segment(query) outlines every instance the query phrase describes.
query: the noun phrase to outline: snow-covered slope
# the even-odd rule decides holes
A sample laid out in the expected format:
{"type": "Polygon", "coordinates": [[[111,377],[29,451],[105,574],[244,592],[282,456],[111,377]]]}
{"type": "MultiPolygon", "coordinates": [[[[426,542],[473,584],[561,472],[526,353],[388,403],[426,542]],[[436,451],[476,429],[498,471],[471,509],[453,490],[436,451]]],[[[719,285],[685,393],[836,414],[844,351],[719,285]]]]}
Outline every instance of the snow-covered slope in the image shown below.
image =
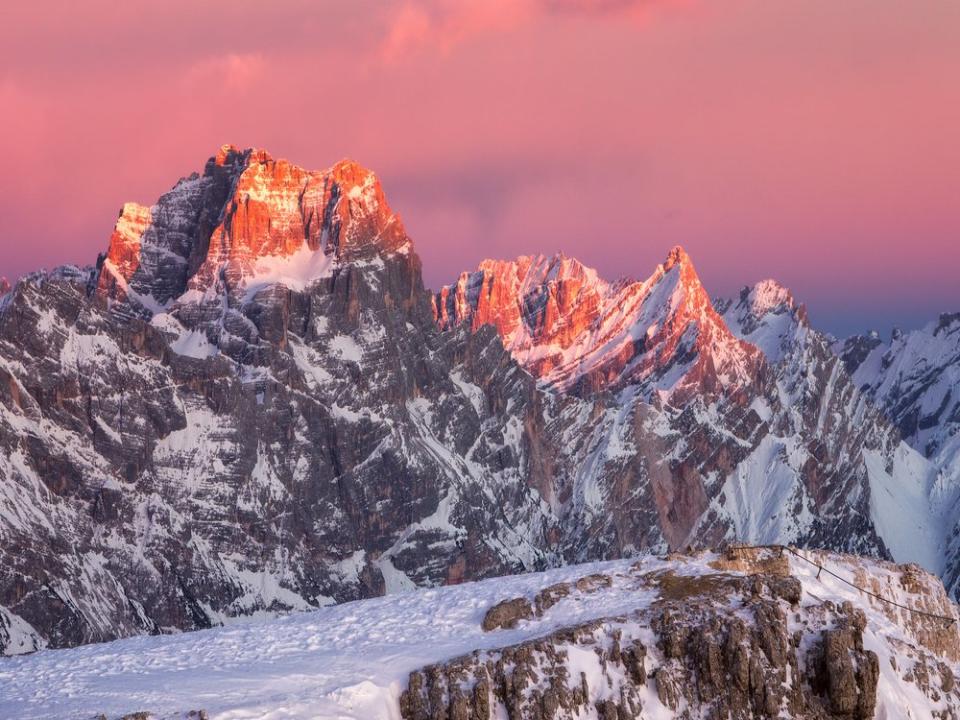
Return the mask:
{"type": "Polygon", "coordinates": [[[896,331],[886,343],[874,335],[851,338],[836,346],[856,384],[864,389],[891,417],[908,443],[944,470],[946,483],[955,487],[960,486],[960,313],[944,315],[920,329],[906,333],[896,331]]]}
{"type": "MultiPolygon", "coordinates": [[[[960,637],[956,626],[879,602],[798,558],[773,551],[732,550],[726,555],[705,554],[593,564],[356,602],[265,622],[252,622],[176,636],[144,637],[0,660],[0,716],[13,720],[92,718],[102,713],[110,720],[135,711],[151,712],[155,718],[185,718],[190,711],[205,710],[212,720],[348,720],[414,720],[420,707],[453,703],[449,687],[417,697],[417,683],[444,683],[451,668],[462,668],[458,680],[474,713],[478,676],[466,669],[487,661],[510,678],[517,693],[542,702],[543,681],[562,669],[569,689],[542,718],[603,718],[608,703],[637,702],[635,717],[650,720],[705,716],[720,701],[709,693],[711,682],[724,682],[722,695],[748,712],[758,689],[774,693],[777,717],[813,718],[852,698],[855,707],[876,707],[869,717],[920,719],[951,716],[960,710],[960,694],[952,680],[960,670],[960,637]],[[484,620],[495,603],[518,598],[529,600],[531,613],[511,628],[483,631],[484,620]],[[739,691],[737,665],[728,663],[731,646],[750,667],[750,690],[739,691]],[[712,664],[699,664],[700,653],[715,642],[712,664]],[[533,662],[539,672],[522,680],[520,664],[533,662]],[[817,677],[822,669],[837,674],[837,683],[817,677]],[[565,714],[564,702],[581,704],[577,714],[565,714]],[[843,649],[833,660],[824,648],[843,649]],[[710,616],[707,624],[687,625],[710,616]],[[439,669],[420,673],[429,664],[439,669]]],[[[914,568],[809,552],[805,556],[853,582],[910,607],[952,618],[958,614],[937,580],[914,568]]],[[[490,711],[472,718],[506,717],[506,708],[517,700],[492,674],[484,680],[490,711]]]]}
{"type": "MultiPolygon", "coordinates": [[[[900,434],[856,380],[832,350],[830,338],[811,327],[804,305],[797,303],[789,291],[771,279],[742,290],[739,298],[717,302],[725,320],[735,334],[760,348],[773,367],[779,404],[784,410],[779,431],[790,438],[786,445],[801,458],[794,468],[816,452],[832,458],[833,463],[864,463],[864,487],[857,491],[867,495],[871,523],[893,558],[901,562],[917,562],[936,573],[945,571],[945,550],[950,522],[950,507],[941,500],[939,469],[901,440],[900,434]]],[[[770,490],[739,493],[744,499],[769,497],[770,490]]]]}
{"type": "Polygon", "coordinates": [[[949,545],[946,551],[946,582],[951,589],[960,586],[960,448],[960,314],[942,314],[939,319],[918,330],[906,333],[895,331],[888,341],[883,341],[875,334],[855,336],[835,345],[835,349],[842,358],[855,383],[885,412],[899,429],[906,442],[927,458],[939,471],[940,477],[932,493],[948,518],[949,545]]]}

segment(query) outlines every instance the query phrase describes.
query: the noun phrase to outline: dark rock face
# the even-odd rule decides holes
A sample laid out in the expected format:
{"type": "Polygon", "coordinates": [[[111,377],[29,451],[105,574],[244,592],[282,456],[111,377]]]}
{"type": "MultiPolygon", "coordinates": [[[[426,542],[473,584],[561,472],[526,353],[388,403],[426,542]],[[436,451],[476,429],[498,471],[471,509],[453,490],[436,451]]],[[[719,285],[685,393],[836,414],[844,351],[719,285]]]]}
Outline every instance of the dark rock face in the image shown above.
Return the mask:
{"type": "Polygon", "coordinates": [[[864,453],[893,469],[899,442],[896,432],[865,411],[854,387],[830,379],[838,369],[824,360],[793,396],[784,394],[784,376],[755,346],[731,333],[700,285],[688,256],[677,248],[655,273],[656,283],[590,287],[591,273],[573,263],[525,303],[542,339],[570,349],[601,308],[629,297],[636,315],[615,326],[627,354],[597,355],[589,373],[577,373],[575,358],[550,366],[558,384],[545,382],[515,349],[509,353],[496,323],[439,321],[437,300],[422,285],[420,259],[372,173],[347,160],[323,172],[310,172],[259,151],[226,147],[198,174],[183,179],[153,207],[125,205],[107,250],[94,269],[66,268],[25,278],[0,298],[0,653],[21,652],[141,634],[210,627],[238,614],[288,611],[397,591],[594,559],[738,539],[816,544],[883,556],[890,554],[870,515],[871,480],[864,453]],[[631,335],[634,319],[652,332],[631,335]]]}
{"type": "Polygon", "coordinates": [[[124,277],[118,238],[98,270],[67,269],[24,279],[5,299],[0,316],[0,555],[0,649],[12,652],[217,624],[225,617],[262,610],[282,611],[380,594],[410,584],[439,584],[545,565],[550,551],[535,494],[523,484],[522,427],[537,425],[534,383],[506,356],[493,332],[440,334],[435,329],[417,258],[371,176],[348,164],[303,180],[323,188],[315,215],[305,204],[310,192],[266,184],[293,204],[290,214],[270,206],[273,230],[285,228],[275,217],[309,218],[291,232],[317,238],[319,269],[305,286],[281,255],[265,273],[292,286],[260,282],[265,272],[245,249],[253,239],[243,231],[257,223],[231,220],[243,206],[250,216],[254,202],[241,192],[249,169],[257,178],[298,176],[289,167],[229,150],[210,163],[204,176],[187,179],[150,211],[155,223],[139,228],[140,264],[124,277]],[[222,256],[193,259],[208,232],[220,238],[222,256]]]}
{"type": "Polygon", "coordinates": [[[823,690],[829,701],[829,709],[836,716],[867,720],[874,717],[876,702],[876,691],[879,674],[879,662],[875,652],[863,650],[862,625],[866,620],[861,616],[854,619],[852,626],[824,632],[818,654],[811,659],[816,673],[815,685],[823,690]]]}

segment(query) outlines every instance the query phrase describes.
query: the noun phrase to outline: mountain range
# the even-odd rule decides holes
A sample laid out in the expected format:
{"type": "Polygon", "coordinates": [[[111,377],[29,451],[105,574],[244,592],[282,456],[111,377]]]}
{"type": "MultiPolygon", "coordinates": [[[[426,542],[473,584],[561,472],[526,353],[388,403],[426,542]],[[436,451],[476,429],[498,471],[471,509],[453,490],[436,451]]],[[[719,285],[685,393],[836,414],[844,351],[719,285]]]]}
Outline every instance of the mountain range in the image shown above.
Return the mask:
{"type": "Polygon", "coordinates": [[[960,315],[946,315],[914,333],[835,339],[812,328],[803,306],[775,281],[762,281],[730,299],[710,299],[687,252],[676,246],[647,279],[610,281],[564,255],[486,261],[434,293],[423,287],[420,258],[374,174],[350,160],[314,173],[260,151],[225,146],[199,172],[182,179],[152,207],[124,204],[104,255],[91,268],[67,267],[26,276],[0,294],[0,653],[12,654],[129,636],[205,628],[247,616],[281,613],[412,589],[596,560],[742,541],[815,547],[919,564],[942,577],[952,595],[960,591],[960,315]]]}

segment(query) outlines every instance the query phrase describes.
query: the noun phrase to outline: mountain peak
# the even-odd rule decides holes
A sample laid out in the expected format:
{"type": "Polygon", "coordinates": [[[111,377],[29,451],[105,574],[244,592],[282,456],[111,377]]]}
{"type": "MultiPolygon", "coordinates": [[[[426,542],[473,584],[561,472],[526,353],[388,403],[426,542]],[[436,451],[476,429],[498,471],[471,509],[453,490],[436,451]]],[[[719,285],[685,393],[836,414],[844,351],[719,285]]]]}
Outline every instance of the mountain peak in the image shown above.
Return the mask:
{"type": "Polygon", "coordinates": [[[676,245],[671,249],[662,265],[663,270],[666,272],[678,265],[693,265],[690,257],[682,246],[676,245]]]}
{"type": "Polygon", "coordinates": [[[665,259],[657,268],[651,277],[647,281],[648,285],[657,282],[663,277],[668,276],[675,271],[679,274],[679,281],[689,296],[690,300],[696,300],[700,305],[712,307],[712,303],[702,283],[692,260],[682,246],[676,245],[670,250],[665,259]]]}
{"type": "Polygon", "coordinates": [[[741,298],[748,302],[752,313],[758,318],[770,312],[780,312],[794,310],[796,303],[789,289],[772,279],[766,279],[758,282],[752,287],[744,287],[741,293],[741,298]]]}
{"type": "Polygon", "coordinates": [[[0,296],[7,294],[11,289],[11,285],[6,277],[0,277],[0,296]]]}
{"type": "Polygon", "coordinates": [[[462,274],[455,285],[442,288],[433,301],[437,323],[445,329],[466,321],[475,331],[480,325],[492,324],[515,359],[544,383],[562,389],[594,390],[637,383],[651,389],[673,390],[689,382],[713,391],[752,372],[752,350],[733,337],[717,314],[686,252],[677,246],[647,280],[610,283],[600,278],[595,270],[561,254],[550,256],[522,256],[512,261],[484,260],[476,272],[462,274]],[[706,359],[713,345],[722,349],[714,359],[706,359]]]}
{"type": "Polygon", "coordinates": [[[343,158],[330,168],[330,173],[340,182],[350,185],[357,185],[370,184],[377,181],[375,173],[354,160],[350,158],[343,158]]]}
{"type": "Polygon", "coordinates": [[[240,149],[228,143],[207,161],[203,175],[195,174],[183,179],[151,208],[134,203],[124,205],[112,235],[98,285],[100,294],[113,298],[134,295],[162,304],[188,290],[221,293],[246,292],[254,278],[299,287],[330,272],[334,264],[366,260],[385,254],[409,254],[411,246],[399,218],[390,210],[376,175],[351,159],[344,159],[324,171],[310,171],[257,148],[240,149]]]}
{"type": "Polygon", "coordinates": [[[233,164],[241,155],[241,151],[235,146],[231,144],[224,144],[219,149],[214,156],[211,157],[208,162],[220,167],[233,164]]]}
{"type": "Polygon", "coordinates": [[[797,302],[789,289],[773,279],[764,279],[751,286],[743,286],[736,301],[728,299],[718,301],[718,306],[728,322],[736,326],[735,332],[748,334],[759,325],[776,316],[789,316],[795,322],[803,326],[809,326],[805,305],[797,302]]]}
{"type": "Polygon", "coordinates": [[[781,361],[798,336],[804,336],[810,327],[806,309],[803,304],[797,303],[789,289],[772,279],[767,279],[742,288],[737,299],[718,300],[717,306],[727,325],[736,336],[758,347],[771,363],[775,364],[781,361]]]}
{"type": "Polygon", "coordinates": [[[952,331],[955,329],[960,328],[960,312],[955,312],[953,313],[941,313],[936,322],[936,327],[933,333],[935,336],[945,331],[952,331]]]}

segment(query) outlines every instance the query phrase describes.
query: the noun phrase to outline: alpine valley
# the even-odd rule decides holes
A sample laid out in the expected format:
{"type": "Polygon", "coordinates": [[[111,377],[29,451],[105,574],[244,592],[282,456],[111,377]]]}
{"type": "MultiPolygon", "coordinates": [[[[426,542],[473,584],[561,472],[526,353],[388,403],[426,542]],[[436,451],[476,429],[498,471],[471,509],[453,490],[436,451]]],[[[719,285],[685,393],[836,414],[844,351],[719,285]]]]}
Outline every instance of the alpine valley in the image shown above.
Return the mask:
{"type": "Polygon", "coordinates": [[[946,314],[925,328],[884,341],[871,335],[838,341],[812,328],[803,306],[774,281],[761,282],[731,299],[711,300],[685,250],[676,246],[647,279],[610,281],[565,255],[485,261],[434,294],[423,287],[420,259],[373,173],[348,160],[316,173],[256,151],[224,146],[200,173],[182,179],[152,207],[124,204],[106,251],[92,268],[65,267],[24,277],[0,293],[0,655],[214,626],[246,616],[271,615],[404,591],[588,562],[732,543],[788,544],[918,564],[943,578],[952,596],[960,591],[960,317],[946,314]]]}

